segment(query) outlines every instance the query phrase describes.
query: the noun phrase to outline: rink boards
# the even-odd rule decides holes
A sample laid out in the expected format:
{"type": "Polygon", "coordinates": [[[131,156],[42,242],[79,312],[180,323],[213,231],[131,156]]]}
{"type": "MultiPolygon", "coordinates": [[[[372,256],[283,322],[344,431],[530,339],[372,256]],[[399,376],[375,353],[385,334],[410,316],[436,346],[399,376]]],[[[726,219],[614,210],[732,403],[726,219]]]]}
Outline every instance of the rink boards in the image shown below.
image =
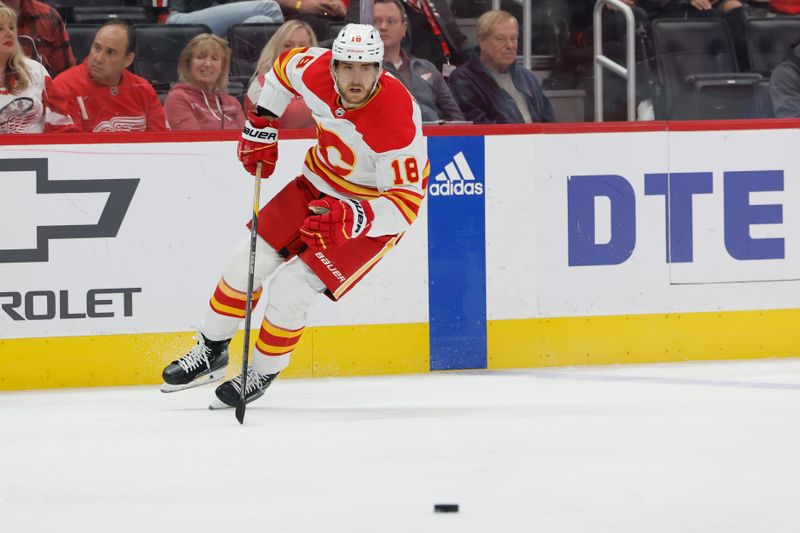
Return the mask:
{"type": "MultiPolygon", "coordinates": [[[[415,225],[365,280],[336,305],[322,298],[310,313],[308,330],[294,354],[287,376],[320,376],[423,372],[431,370],[794,356],[800,353],[800,189],[800,163],[790,147],[799,146],[798,122],[771,122],[439,128],[427,130],[431,163],[428,199],[415,225]]],[[[235,159],[235,134],[200,133],[69,137],[19,136],[0,148],[0,389],[159,383],[162,366],[186,350],[233,244],[246,237],[253,182],[235,159]]],[[[264,202],[297,173],[311,140],[290,131],[282,137],[277,173],[261,188],[264,202]]]]}

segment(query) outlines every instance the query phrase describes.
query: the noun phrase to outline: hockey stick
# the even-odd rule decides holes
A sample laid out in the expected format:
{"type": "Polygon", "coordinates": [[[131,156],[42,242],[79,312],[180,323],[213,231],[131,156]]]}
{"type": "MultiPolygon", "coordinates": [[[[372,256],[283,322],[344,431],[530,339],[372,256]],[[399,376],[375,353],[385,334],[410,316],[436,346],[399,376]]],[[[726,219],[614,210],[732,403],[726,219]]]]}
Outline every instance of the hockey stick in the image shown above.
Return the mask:
{"type": "Polygon", "coordinates": [[[240,402],[235,411],[235,415],[240,424],[243,424],[246,407],[246,397],[247,373],[249,358],[249,351],[250,329],[252,308],[254,277],[255,262],[257,238],[258,214],[260,199],[260,195],[262,163],[258,162],[256,167],[252,219],[249,262],[248,279],[244,336],[244,342],[242,366],[242,372],[240,396],[240,402]]]}

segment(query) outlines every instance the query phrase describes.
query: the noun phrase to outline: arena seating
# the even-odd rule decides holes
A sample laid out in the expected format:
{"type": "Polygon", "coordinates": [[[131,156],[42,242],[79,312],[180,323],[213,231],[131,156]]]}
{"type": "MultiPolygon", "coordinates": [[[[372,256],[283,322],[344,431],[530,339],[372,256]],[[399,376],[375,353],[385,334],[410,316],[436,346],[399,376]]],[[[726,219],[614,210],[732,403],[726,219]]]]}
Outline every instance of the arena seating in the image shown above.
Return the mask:
{"type": "Polygon", "coordinates": [[[195,36],[202,33],[210,33],[208,26],[201,24],[182,25],[176,24],[149,24],[133,26],[136,38],[135,57],[133,68],[134,72],[152,83],[157,92],[166,92],[178,79],[177,65],[181,52],[189,41],[195,36]]]}
{"type": "Polygon", "coordinates": [[[255,70],[257,62],[264,46],[281,25],[280,23],[246,23],[232,26],[228,33],[228,40],[232,49],[231,74],[235,76],[251,76],[255,70]]]}
{"type": "Polygon", "coordinates": [[[721,19],[658,19],[652,24],[656,64],[664,98],[658,103],[661,107],[660,114],[667,119],[701,119],[750,118],[756,116],[755,101],[755,83],[762,78],[759,74],[739,72],[732,41],[727,24],[721,19]]]}

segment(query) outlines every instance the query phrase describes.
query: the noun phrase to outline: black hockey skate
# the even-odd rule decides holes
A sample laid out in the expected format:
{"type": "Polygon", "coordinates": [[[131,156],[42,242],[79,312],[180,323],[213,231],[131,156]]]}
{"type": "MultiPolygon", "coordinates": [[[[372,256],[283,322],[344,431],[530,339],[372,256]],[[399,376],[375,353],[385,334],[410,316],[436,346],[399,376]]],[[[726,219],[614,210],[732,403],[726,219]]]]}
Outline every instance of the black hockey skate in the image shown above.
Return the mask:
{"type": "Polygon", "coordinates": [[[162,375],[164,382],[160,390],[165,393],[183,390],[205,384],[219,381],[224,378],[228,360],[228,346],[231,340],[219,341],[209,341],[199,332],[195,337],[197,344],[184,356],[168,365],[163,371],[162,375]]]}
{"type": "MultiPolygon", "coordinates": [[[[234,378],[225,382],[217,387],[215,394],[216,397],[209,406],[211,410],[231,408],[235,408],[240,404],[241,382],[241,374],[234,378]]],[[[261,397],[269,386],[277,377],[279,373],[271,374],[261,374],[255,371],[251,365],[247,370],[247,375],[245,395],[245,403],[248,404],[261,397]]]]}

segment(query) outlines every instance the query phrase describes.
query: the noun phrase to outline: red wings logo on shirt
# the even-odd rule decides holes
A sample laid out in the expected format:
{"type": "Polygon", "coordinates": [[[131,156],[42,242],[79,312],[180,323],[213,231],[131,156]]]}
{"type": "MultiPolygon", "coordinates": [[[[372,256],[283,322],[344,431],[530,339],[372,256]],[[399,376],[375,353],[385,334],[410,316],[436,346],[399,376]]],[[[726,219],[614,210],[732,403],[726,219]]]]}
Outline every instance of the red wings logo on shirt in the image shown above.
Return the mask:
{"type": "Polygon", "coordinates": [[[26,97],[22,97],[14,99],[0,109],[0,133],[21,133],[25,132],[30,124],[36,120],[38,112],[36,108],[36,104],[33,99],[26,97]]]}
{"type": "Polygon", "coordinates": [[[138,132],[145,131],[147,126],[146,116],[118,116],[99,123],[93,129],[94,132],[138,132]]]}
{"type": "Polygon", "coordinates": [[[326,165],[335,173],[339,176],[345,177],[352,173],[356,162],[356,156],[354,151],[336,134],[317,125],[318,145],[318,152],[326,165]]]}

